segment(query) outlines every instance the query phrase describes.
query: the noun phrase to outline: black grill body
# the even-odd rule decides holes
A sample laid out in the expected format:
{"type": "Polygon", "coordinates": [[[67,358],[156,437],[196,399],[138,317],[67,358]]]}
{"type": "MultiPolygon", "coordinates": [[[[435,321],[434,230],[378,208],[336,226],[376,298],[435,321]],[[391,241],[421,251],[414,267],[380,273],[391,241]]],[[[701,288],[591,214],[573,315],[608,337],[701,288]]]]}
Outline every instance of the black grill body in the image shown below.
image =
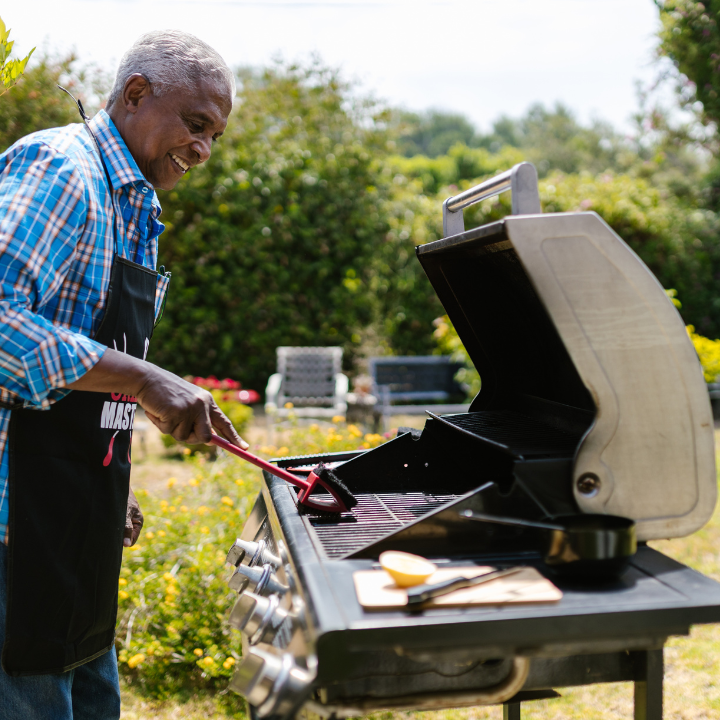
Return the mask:
{"type": "MultiPolygon", "coordinates": [[[[712,514],[716,493],[711,419],[696,358],[679,318],[650,272],[595,214],[536,215],[539,201],[527,213],[466,232],[446,202],[448,238],[417,248],[418,257],[482,378],[482,389],[465,414],[428,417],[422,431],[402,431],[389,442],[366,452],[277,459],[278,466],[308,469],[327,461],[358,500],[358,507],[339,516],[319,515],[299,508],[295,488],[265,472],[261,494],[241,536],[247,550],[230,552],[235,564],[259,561],[256,569],[239,567],[232,583],[262,594],[274,579],[274,602],[241,596],[230,620],[242,631],[245,657],[231,686],[249,699],[252,713],[263,718],[289,718],[300,712],[329,717],[352,717],[381,708],[429,709],[553,696],[552,687],[624,680],[636,681],[637,720],[656,720],[662,716],[662,646],[669,635],[686,634],[693,623],[720,621],[720,585],[640,543],[637,555],[619,579],[587,587],[556,576],[541,562],[539,531],[466,520],[463,511],[534,520],[578,512],[623,515],[637,521],[640,541],[685,535],[702,526],[712,514]],[[500,567],[530,564],[552,578],[564,593],[558,604],[367,612],[358,604],[352,573],[379,567],[379,553],[392,549],[421,554],[444,568],[471,563],[500,567]],[[666,393],[669,412],[657,408],[659,391],[666,393]],[[581,483],[587,473],[596,479],[595,485],[581,483]]],[[[519,188],[529,179],[524,168],[519,188]]]]}
{"type": "MultiPolygon", "coordinates": [[[[429,488],[410,492],[350,487],[360,500],[354,521],[345,516],[335,519],[299,511],[295,491],[283,481],[264,473],[263,489],[243,532],[243,539],[265,542],[283,560],[275,575],[290,588],[283,601],[295,614],[268,649],[280,656],[291,653],[294,663],[312,673],[312,680],[296,698],[290,712],[269,717],[290,717],[296,714],[337,716],[366,713],[380,708],[432,708],[473,705],[486,690],[506,681],[511,671],[514,657],[530,658],[530,670],[519,699],[553,696],[548,688],[587,683],[589,672],[596,680],[635,680],[647,651],[660,647],[670,634],[687,634],[692,623],[720,621],[720,585],[643,545],[630,567],[617,582],[600,587],[576,585],[556,577],[555,581],[565,595],[559,604],[426,610],[422,612],[366,612],[359,605],[353,585],[353,572],[379,567],[377,554],[387,547],[422,548],[440,567],[471,562],[499,566],[534,565],[546,573],[532,537],[510,528],[496,528],[497,535],[470,534],[453,509],[469,507],[486,511],[507,507],[510,502],[519,514],[535,515],[535,504],[515,488],[504,494],[495,482],[462,494],[463,484],[467,481],[447,475],[452,491],[440,493],[429,488]]],[[[292,466],[337,461],[333,456],[284,458],[280,462],[292,466]]],[[[340,456],[348,467],[377,451],[340,456]]],[[[414,441],[410,432],[381,447],[414,441]]],[[[384,482],[372,479],[375,488],[384,482]]]]}

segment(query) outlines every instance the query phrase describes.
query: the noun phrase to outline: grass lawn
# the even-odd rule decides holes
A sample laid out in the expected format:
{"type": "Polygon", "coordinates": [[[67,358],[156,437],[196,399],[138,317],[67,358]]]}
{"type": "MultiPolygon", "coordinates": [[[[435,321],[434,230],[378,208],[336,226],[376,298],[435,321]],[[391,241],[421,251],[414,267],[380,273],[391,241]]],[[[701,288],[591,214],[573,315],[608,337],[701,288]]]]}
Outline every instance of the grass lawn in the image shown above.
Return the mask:
{"type": "MultiPolygon", "coordinates": [[[[670,639],[665,651],[665,720],[707,720],[720,718],[720,626],[695,626],[690,637],[670,639]]],[[[528,703],[523,706],[523,720],[630,720],[632,716],[633,689],[631,683],[617,683],[564,690],[558,689],[563,696],[558,699],[528,703]]],[[[196,693],[186,697],[160,701],[147,699],[133,686],[123,681],[123,720],[217,720],[243,716],[243,700],[231,694],[220,696],[196,693]]],[[[702,530],[687,538],[652,543],[653,547],[713,578],[720,581],[720,510],[716,509],[713,519],[702,530]]],[[[147,454],[137,461],[133,471],[133,485],[162,496],[168,476],[174,476],[181,485],[193,473],[182,460],[168,458],[161,454],[159,439],[152,429],[147,438],[147,454]]],[[[412,715],[414,720],[501,720],[502,708],[497,706],[425,713],[375,713],[372,720],[397,720],[412,715]]],[[[262,428],[254,428],[247,434],[251,445],[262,443],[262,428]]]]}

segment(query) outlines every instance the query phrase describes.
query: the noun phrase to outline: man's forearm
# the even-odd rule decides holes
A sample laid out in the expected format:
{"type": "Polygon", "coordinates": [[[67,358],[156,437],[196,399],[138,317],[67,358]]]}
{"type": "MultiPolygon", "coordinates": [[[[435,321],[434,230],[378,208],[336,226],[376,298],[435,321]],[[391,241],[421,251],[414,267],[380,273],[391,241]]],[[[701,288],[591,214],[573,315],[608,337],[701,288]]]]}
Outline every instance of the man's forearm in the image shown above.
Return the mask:
{"type": "Polygon", "coordinates": [[[107,349],[100,360],[89,371],[76,381],[68,385],[69,389],[87,391],[120,393],[137,396],[141,391],[155,367],[147,362],[113,349],[107,349]]]}
{"type": "Polygon", "coordinates": [[[249,447],[236,432],[231,423],[218,407],[210,393],[155,365],[115,350],[107,349],[100,360],[82,377],[68,386],[74,390],[121,393],[136,397],[148,417],[163,433],[170,434],[177,440],[193,444],[210,441],[213,429],[224,438],[243,448],[249,447]]]}

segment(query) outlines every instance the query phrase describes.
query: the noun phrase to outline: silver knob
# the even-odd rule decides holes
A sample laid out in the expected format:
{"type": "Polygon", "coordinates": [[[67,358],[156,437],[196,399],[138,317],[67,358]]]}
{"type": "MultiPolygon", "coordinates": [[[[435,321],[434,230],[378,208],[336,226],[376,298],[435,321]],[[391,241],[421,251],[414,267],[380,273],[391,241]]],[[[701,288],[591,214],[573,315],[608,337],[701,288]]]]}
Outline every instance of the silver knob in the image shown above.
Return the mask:
{"type": "Polygon", "coordinates": [[[251,648],[238,667],[230,683],[230,689],[246,698],[250,704],[256,707],[258,716],[263,717],[273,714],[283,714],[301,699],[301,695],[308,687],[313,678],[307,671],[297,667],[290,653],[279,656],[255,648],[251,648]]]}
{"type": "Polygon", "coordinates": [[[279,597],[275,595],[265,598],[246,591],[236,602],[230,615],[229,623],[238,630],[243,631],[247,634],[250,646],[259,642],[272,643],[279,629],[288,616],[288,612],[279,607],[280,601],[279,597]]]}
{"type": "Polygon", "coordinates": [[[227,562],[235,566],[242,564],[250,566],[269,564],[273,565],[277,569],[282,564],[281,559],[268,550],[265,539],[258,542],[248,541],[237,539],[229,551],[227,557],[227,562]]]}
{"type": "Polygon", "coordinates": [[[266,564],[261,567],[250,567],[242,564],[238,566],[228,582],[230,588],[239,593],[243,593],[246,590],[265,596],[274,593],[284,594],[289,588],[283,584],[274,576],[274,567],[270,564],[266,564]]]}

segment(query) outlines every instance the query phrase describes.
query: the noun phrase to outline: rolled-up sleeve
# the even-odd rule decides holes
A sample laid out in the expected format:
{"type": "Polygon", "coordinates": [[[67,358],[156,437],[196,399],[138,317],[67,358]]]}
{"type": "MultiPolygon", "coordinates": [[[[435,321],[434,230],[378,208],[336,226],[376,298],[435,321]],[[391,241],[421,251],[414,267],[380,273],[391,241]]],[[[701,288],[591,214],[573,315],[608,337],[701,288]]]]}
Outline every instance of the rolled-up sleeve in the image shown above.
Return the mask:
{"type": "Polygon", "coordinates": [[[0,170],[0,386],[31,405],[46,407],[67,393],[66,386],[81,377],[99,361],[106,348],[88,337],[53,323],[41,314],[42,308],[58,293],[76,255],[78,240],[86,222],[88,204],[86,187],[76,167],[70,159],[40,143],[23,145],[16,154],[10,152],[0,170]]]}

